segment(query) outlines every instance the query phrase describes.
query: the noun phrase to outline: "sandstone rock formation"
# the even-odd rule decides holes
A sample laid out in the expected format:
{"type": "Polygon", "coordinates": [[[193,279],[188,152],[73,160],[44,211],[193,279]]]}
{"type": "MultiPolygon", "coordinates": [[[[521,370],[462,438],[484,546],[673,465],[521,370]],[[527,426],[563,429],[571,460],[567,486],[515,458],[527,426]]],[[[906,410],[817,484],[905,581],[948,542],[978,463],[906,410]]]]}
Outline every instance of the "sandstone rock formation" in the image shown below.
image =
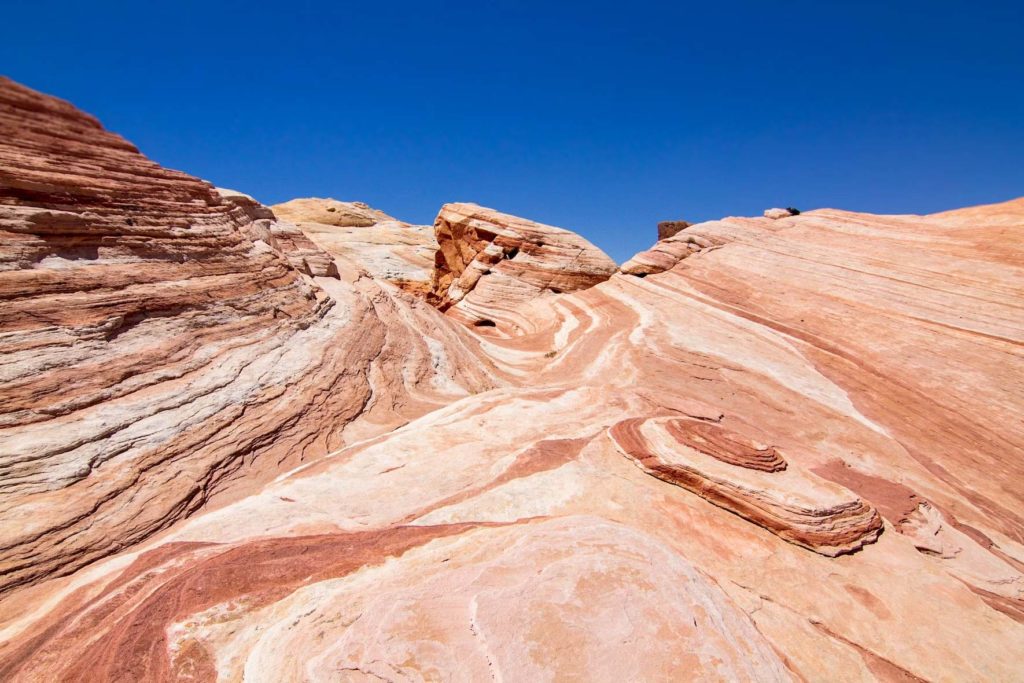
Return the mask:
{"type": "Polygon", "coordinates": [[[788,209],[784,208],[771,208],[764,211],[764,217],[775,220],[792,216],[794,213],[788,209]]]}
{"type": "Polygon", "coordinates": [[[316,245],[294,224],[276,219],[272,211],[258,203],[253,197],[240,192],[217,187],[217,192],[224,201],[239,207],[252,220],[241,228],[257,248],[265,249],[269,248],[284,256],[295,269],[307,275],[339,278],[339,273],[331,254],[326,252],[316,245]]]}
{"type": "Polygon", "coordinates": [[[658,240],[667,239],[675,235],[682,230],[690,226],[692,224],[686,221],[678,220],[676,221],[663,221],[658,223],[657,230],[658,240]]]}
{"type": "Polygon", "coordinates": [[[731,218],[691,226],[632,260],[647,270],[621,273],[580,237],[470,205],[448,205],[437,219],[439,257],[430,296],[445,313],[376,280],[369,268],[336,257],[337,278],[309,275],[286,240],[266,241],[249,210],[190,177],[161,169],[71,106],[4,81],[0,86],[0,325],[2,421],[0,428],[0,680],[769,680],[1021,680],[1024,623],[1024,368],[1024,200],[927,216],[879,216],[821,209],[785,219],[731,218]],[[492,319],[497,329],[464,323],[492,319]]]}
{"type": "Polygon", "coordinates": [[[372,227],[379,223],[396,221],[394,218],[361,202],[344,202],[332,199],[314,198],[298,198],[269,207],[275,216],[280,219],[298,223],[312,223],[337,227],[372,227]]]}
{"type": "Polygon", "coordinates": [[[616,264],[599,249],[581,237],[566,230],[522,219],[472,204],[446,204],[435,221],[435,234],[439,247],[436,254],[430,297],[437,307],[457,320],[479,326],[515,325],[515,308],[540,296],[581,290],[603,281],[616,271],[616,264]]]}
{"type": "Polygon", "coordinates": [[[207,183],[153,164],[130,145],[66,103],[43,96],[5,80],[0,82],[0,348],[4,360],[0,396],[0,591],[62,573],[119,550],[186,516],[236,479],[249,485],[348,443],[348,431],[359,438],[386,430],[466,392],[491,386],[477,363],[455,363],[449,354],[467,353],[463,344],[445,342],[460,332],[438,325],[439,315],[428,307],[388,300],[373,281],[347,272],[343,287],[335,263],[294,228],[270,221],[255,202],[218,194],[207,183]],[[334,276],[318,285],[314,275],[334,276]]]}
{"type": "Polygon", "coordinates": [[[663,272],[670,269],[683,259],[696,253],[722,244],[713,237],[703,232],[703,226],[708,224],[701,224],[696,227],[686,227],[670,237],[661,239],[649,249],[638,253],[622,265],[619,271],[625,274],[641,277],[651,274],[663,272]]]}
{"type": "Polygon", "coordinates": [[[302,232],[322,249],[334,257],[350,261],[366,271],[377,281],[390,282],[405,290],[423,296],[429,291],[437,243],[431,226],[404,223],[360,202],[341,202],[329,199],[308,198],[292,200],[272,207],[273,212],[278,218],[295,223],[302,232]]]}
{"type": "Polygon", "coordinates": [[[756,445],[745,439],[733,437],[720,427],[691,420],[673,418],[653,420],[632,418],[613,425],[608,434],[620,451],[645,471],[665,481],[678,485],[794,543],[828,556],[852,552],[877,539],[882,527],[881,519],[876,510],[843,487],[831,484],[810,473],[795,471],[772,447],[756,445]]]}

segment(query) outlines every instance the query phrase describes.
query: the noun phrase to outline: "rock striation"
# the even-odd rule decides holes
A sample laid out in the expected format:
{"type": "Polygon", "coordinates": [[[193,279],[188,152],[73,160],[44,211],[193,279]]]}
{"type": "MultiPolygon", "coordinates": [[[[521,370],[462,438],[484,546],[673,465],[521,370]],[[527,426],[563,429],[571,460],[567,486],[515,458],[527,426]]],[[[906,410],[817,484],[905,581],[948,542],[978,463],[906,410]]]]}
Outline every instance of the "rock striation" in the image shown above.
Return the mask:
{"type": "Polygon", "coordinates": [[[438,247],[429,298],[438,308],[461,322],[481,326],[511,325],[515,318],[510,314],[519,306],[541,296],[585,289],[605,280],[616,271],[616,264],[599,249],[581,237],[566,230],[533,222],[472,204],[447,204],[440,211],[434,225],[438,247]]]}
{"type": "Polygon", "coordinates": [[[772,532],[786,540],[828,556],[852,552],[877,539],[882,527],[882,520],[877,511],[849,491],[809,473],[790,469],[774,448],[745,442],[717,426],[682,419],[650,420],[635,418],[614,424],[609,433],[617,448],[646,472],[660,479],[679,486],[772,532]]]}
{"type": "Polygon", "coordinates": [[[241,228],[253,242],[255,247],[261,249],[270,249],[284,256],[296,270],[310,276],[339,278],[339,272],[332,255],[317,246],[295,225],[289,222],[276,220],[273,212],[260,204],[252,197],[239,192],[218,187],[217,192],[224,201],[240,208],[252,220],[241,228]]]}
{"type": "Polygon", "coordinates": [[[1020,680],[1024,633],[1024,412],[1024,199],[926,216],[882,216],[823,209],[781,219],[735,217],[690,226],[634,258],[621,272],[576,235],[470,205],[447,205],[437,219],[438,254],[427,301],[399,290],[355,245],[346,257],[321,246],[338,271],[329,274],[304,223],[155,164],[68,104],[3,80],[0,91],[0,680],[507,680],[1020,680]]]}
{"type": "Polygon", "coordinates": [[[672,268],[680,261],[694,254],[714,247],[720,244],[707,235],[701,234],[699,229],[687,230],[688,226],[669,237],[661,239],[648,250],[640,252],[624,263],[618,270],[622,273],[642,277],[651,274],[663,272],[672,268]]]}
{"type": "Polygon", "coordinates": [[[380,282],[389,282],[404,290],[424,297],[429,289],[437,244],[431,226],[404,223],[361,202],[341,202],[330,199],[307,198],[293,200],[271,207],[274,214],[280,219],[294,223],[302,233],[333,257],[350,261],[380,282]]]}
{"type": "Polygon", "coordinates": [[[207,183],[148,161],[129,143],[67,104],[2,79],[0,91],[0,349],[4,360],[0,393],[0,592],[66,572],[137,542],[189,515],[236,481],[246,486],[347,443],[346,430],[359,434],[391,427],[449,398],[489,384],[474,362],[466,378],[447,354],[465,352],[440,340],[458,332],[437,327],[433,309],[384,300],[376,284],[349,272],[342,287],[334,261],[292,226],[274,222],[268,210],[237,194],[215,192],[207,183]]]}

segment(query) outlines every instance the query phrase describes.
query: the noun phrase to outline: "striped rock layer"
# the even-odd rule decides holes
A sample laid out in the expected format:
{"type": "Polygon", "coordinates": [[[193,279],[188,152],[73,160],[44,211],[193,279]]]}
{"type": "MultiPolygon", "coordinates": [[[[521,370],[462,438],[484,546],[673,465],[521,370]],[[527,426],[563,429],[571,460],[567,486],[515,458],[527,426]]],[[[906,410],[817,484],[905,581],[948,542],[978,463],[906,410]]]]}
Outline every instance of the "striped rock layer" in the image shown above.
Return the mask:
{"type": "Polygon", "coordinates": [[[582,290],[605,280],[617,270],[614,262],[598,248],[576,234],[560,228],[537,223],[472,204],[447,204],[440,210],[434,225],[437,248],[429,300],[456,320],[479,326],[504,328],[514,324],[516,309],[525,303],[542,296],[582,290]]]}
{"type": "Polygon", "coordinates": [[[4,81],[0,91],[2,425],[0,429],[0,680],[143,680],[350,681],[377,680],[1020,680],[1024,633],[1024,423],[1024,304],[1024,200],[927,216],[876,216],[824,209],[782,219],[732,218],[691,226],[660,244],[702,239],[641,277],[619,272],[594,254],[578,269],[566,236],[476,207],[442,209],[431,299],[444,313],[342,257],[332,278],[300,238],[218,194],[203,182],[160,168],[68,105],[4,81]]]}
{"type": "Polygon", "coordinates": [[[377,280],[394,284],[406,291],[422,297],[429,291],[437,245],[431,226],[407,224],[359,202],[342,202],[330,199],[307,198],[293,200],[270,207],[277,217],[296,224],[301,232],[332,257],[351,262],[377,280]]]}
{"type": "Polygon", "coordinates": [[[465,353],[462,344],[441,341],[457,332],[439,326],[435,310],[388,298],[373,281],[351,273],[341,276],[332,259],[292,227],[260,216],[255,203],[217,193],[207,183],[148,161],[133,146],[67,104],[4,81],[0,81],[0,282],[0,515],[0,591],[67,571],[121,549],[185,517],[234,480],[252,483],[347,443],[346,433],[376,433],[489,383],[476,364],[455,364],[444,353],[465,353]],[[460,365],[473,369],[461,378],[460,365]]]}
{"type": "Polygon", "coordinates": [[[615,424],[608,433],[619,450],[645,471],[662,480],[675,484],[776,534],[786,540],[828,556],[852,552],[877,539],[882,527],[881,517],[875,509],[848,490],[809,473],[790,468],[770,447],[763,450],[771,454],[766,460],[759,450],[731,437],[719,427],[695,421],[674,419],[648,420],[634,418],[615,424]]]}

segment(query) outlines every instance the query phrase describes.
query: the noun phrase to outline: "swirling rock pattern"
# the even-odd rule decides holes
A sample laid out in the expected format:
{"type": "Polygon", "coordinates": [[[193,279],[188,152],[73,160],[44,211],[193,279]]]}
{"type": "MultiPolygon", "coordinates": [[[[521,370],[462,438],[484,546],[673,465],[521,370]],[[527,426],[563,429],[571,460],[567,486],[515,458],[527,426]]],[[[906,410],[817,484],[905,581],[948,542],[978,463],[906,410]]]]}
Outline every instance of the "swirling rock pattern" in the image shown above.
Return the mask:
{"type": "MultiPolygon", "coordinates": [[[[217,193],[206,183],[152,163],[128,143],[67,104],[3,80],[0,84],[0,348],[4,361],[0,384],[0,591],[67,571],[139,540],[189,514],[239,477],[252,482],[345,444],[344,428],[361,433],[354,420],[386,428],[468,391],[450,353],[466,352],[440,340],[454,331],[406,334],[402,329],[428,330],[440,316],[428,307],[388,300],[376,285],[349,272],[342,288],[334,261],[295,229],[264,218],[271,214],[251,200],[217,193]],[[314,275],[331,275],[321,287],[314,275]]],[[[467,388],[487,386],[485,374],[473,369],[467,388]]]]}
{"type": "Polygon", "coordinates": [[[777,472],[787,469],[787,464],[781,453],[773,446],[762,444],[730,432],[718,425],[705,422],[682,419],[674,419],[666,422],[663,427],[675,440],[681,446],[715,458],[723,462],[741,467],[767,472],[777,472]]]}
{"type": "Polygon", "coordinates": [[[780,474],[786,465],[773,449],[753,447],[718,427],[679,419],[646,420],[636,418],[617,423],[608,431],[619,450],[642,469],[658,478],[686,489],[771,531],[786,540],[828,556],[852,552],[877,539],[882,527],[882,520],[877,511],[847,490],[812,474],[791,469],[780,474]]]}
{"type": "Polygon", "coordinates": [[[524,232],[513,255],[502,226],[536,225],[474,207],[443,209],[431,302],[407,294],[370,268],[383,246],[353,244],[332,277],[291,228],[187,175],[161,169],[73,106],[4,81],[0,87],[0,556],[0,679],[7,680],[837,680],[1020,680],[1024,633],[1024,460],[1024,376],[1024,200],[927,216],[876,216],[823,209],[781,219],[729,218],[688,227],[662,244],[696,245],[648,272],[612,274],[608,261],[580,275],[569,249],[524,232]],[[641,447],[648,464],[701,479],[695,495],[637,467],[641,447]],[[458,278],[508,247],[510,257],[446,300],[458,278]],[[872,509],[885,530],[854,552],[830,556],[870,535],[872,509]],[[813,511],[855,509],[829,526],[813,511]]]}

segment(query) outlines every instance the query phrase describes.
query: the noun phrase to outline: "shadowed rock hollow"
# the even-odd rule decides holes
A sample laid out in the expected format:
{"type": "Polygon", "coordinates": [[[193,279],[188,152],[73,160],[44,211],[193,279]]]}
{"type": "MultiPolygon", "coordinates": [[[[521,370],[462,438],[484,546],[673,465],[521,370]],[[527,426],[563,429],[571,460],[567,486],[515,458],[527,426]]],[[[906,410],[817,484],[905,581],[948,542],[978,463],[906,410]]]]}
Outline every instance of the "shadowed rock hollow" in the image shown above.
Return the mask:
{"type": "Polygon", "coordinates": [[[1024,200],[927,216],[879,216],[824,209],[781,218],[729,218],[681,228],[618,268],[600,250],[573,233],[464,203],[443,206],[433,229],[409,226],[357,203],[305,199],[272,208],[158,165],[67,103],[0,79],[0,680],[756,680],[1020,680],[1024,633],[1024,358],[1024,200]]]}

